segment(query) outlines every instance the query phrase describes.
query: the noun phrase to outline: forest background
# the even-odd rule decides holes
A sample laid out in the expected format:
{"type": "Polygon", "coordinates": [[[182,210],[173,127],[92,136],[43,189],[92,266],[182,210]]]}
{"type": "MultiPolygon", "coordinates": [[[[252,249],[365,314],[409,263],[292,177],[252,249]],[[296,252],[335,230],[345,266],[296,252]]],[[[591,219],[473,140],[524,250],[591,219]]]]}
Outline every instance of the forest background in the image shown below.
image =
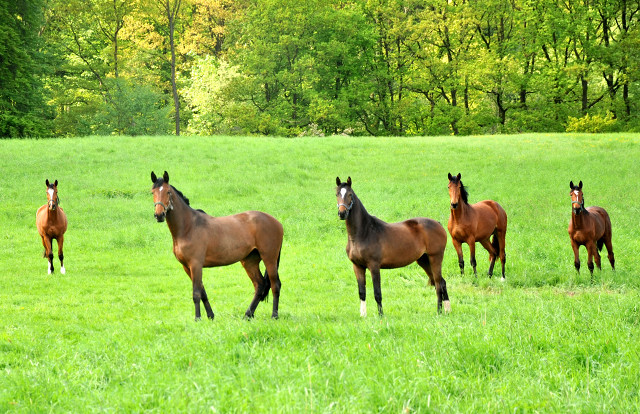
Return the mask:
{"type": "Polygon", "coordinates": [[[624,0],[344,0],[0,0],[0,137],[182,134],[272,135],[287,136],[342,134],[384,136],[580,131],[640,131],[639,101],[640,87],[640,1],[624,0]]]}

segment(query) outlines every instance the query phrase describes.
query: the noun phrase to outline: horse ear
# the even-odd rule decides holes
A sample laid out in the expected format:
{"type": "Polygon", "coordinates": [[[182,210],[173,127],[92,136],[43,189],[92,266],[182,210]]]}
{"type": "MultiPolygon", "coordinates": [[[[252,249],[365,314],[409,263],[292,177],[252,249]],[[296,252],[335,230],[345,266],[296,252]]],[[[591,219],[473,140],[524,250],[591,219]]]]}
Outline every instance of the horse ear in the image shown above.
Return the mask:
{"type": "Polygon", "coordinates": [[[570,184],[570,189],[573,189],[574,187],[573,181],[571,179],[570,184]]]}
{"type": "Polygon", "coordinates": [[[48,179],[47,178],[45,182],[47,187],[49,187],[50,184],[48,179]]]}
{"type": "Polygon", "coordinates": [[[349,176],[347,180],[347,185],[351,187],[352,183],[351,177],[349,176]]]}
{"type": "Polygon", "coordinates": [[[338,177],[336,177],[336,185],[339,186],[340,186],[341,182],[340,178],[338,177]]]}
{"type": "Polygon", "coordinates": [[[155,173],[152,170],[151,174],[151,178],[153,184],[154,183],[157,181],[157,177],[155,173]]]}
{"type": "Polygon", "coordinates": [[[458,173],[457,176],[457,180],[460,181],[461,177],[461,173],[458,173]]]}
{"type": "Polygon", "coordinates": [[[54,186],[57,187],[58,183],[58,182],[57,178],[54,183],[54,186]]]}
{"type": "Polygon", "coordinates": [[[164,182],[168,183],[169,181],[169,176],[166,170],[165,169],[163,176],[163,178],[164,182]]]}
{"type": "Polygon", "coordinates": [[[582,189],[583,185],[582,181],[580,181],[578,186],[580,190],[582,189]]]}
{"type": "Polygon", "coordinates": [[[450,173],[448,173],[448,177],[449,181],[452,181],[453,177],[450,173]]]}

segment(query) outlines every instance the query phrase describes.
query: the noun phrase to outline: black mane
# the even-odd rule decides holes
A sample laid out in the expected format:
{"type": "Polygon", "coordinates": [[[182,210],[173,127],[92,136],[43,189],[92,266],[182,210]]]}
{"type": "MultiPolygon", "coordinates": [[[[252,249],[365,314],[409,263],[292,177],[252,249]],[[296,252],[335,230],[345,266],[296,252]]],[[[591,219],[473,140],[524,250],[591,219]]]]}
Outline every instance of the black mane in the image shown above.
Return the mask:
{"type": "Polygon", "coordinates": [[[461,180],[460,182],[460,195],[463,201],[468,204],[468,194],[467,190],[461,180]]]}

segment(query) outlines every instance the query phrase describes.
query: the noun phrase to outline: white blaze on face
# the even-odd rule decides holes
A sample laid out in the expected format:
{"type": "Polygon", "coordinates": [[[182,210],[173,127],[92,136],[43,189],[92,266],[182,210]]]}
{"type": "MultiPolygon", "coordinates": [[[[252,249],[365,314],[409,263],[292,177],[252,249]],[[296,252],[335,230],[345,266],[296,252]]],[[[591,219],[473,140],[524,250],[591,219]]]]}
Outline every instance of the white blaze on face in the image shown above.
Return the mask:
{"type": "Polygon", "coordinates": [[[162,185],[159,189],[159,192],[161,192],[164,188],[162,185]]]}
{"type": "Polygon", "coordinates": [[[578,190],[574,190],[574,193],[577,197],[579,195],[579,191],[578,190]]]}
{"type": "Polygon", "coordinates": [[[346,197],[347,190],[346,188],[342,188],[340,191],[341,196],[343,201],[345,200],[345,195],[346,197]]]}
{"type": "Polygon", "coordinates": [[[47,191],[49,195],[50,198],[52,198],[54,194],[54,189],[50,188],[47,191]]]}
{"type": "Polygon", "coordinates": [[[360,311],[361,317],[366,317],[367,313],[366,308],[366,302],[362,300],[361,301],[360,311]]]}

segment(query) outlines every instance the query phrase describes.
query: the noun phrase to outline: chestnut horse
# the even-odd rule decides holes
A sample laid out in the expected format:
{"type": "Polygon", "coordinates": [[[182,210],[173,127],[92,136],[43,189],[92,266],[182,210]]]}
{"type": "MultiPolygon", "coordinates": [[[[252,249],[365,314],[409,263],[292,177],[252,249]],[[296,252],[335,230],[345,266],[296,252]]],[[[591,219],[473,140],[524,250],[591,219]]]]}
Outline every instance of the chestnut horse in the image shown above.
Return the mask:
{"type": "Polygon", "coordinates": [[[202,267],[218,267],[240,262],[246,271],[254,286],[254,297],[244,315],[248,318],[252,318],[259,302],[266,299],[270,287],[273,294],[273,306],[272,317],[277,319],[281,283],[279,278],[278,269],[283,238],[283,228],[280,222],[264,212],[251,211],[224,217],[212,217],[201,211],[190,208],[188,199],[179,191],[169,184],[169,174],[165,171],[163,177],[156,177],[155,173],[151,172],[152,190],[156,218],[159,223],[166,219],[173,241],[173,253],[192,281],[196,321],[201,319],[200,302],[203,302],[208,318],[214,320],[214,315],[202,281],[202,267]],[[266,268],[264,277],[259,269],[262,260],[266,268]]]}
{"type": "Polygon", "coordinates": [[[570,180],[570,192],[572,208],[572,213],[568,228],[575,259],[574,264],[577,271],[580,271],[579,246],[584,244],[588,253],[588,267],[592,278],[594,269],[593,260],[595,256],[595,262],[598,268],[601,269],[601,262],[599,252],[605,244],[611,266],[615,271],[615,262],[611,239],[612,239],[612,228],[610,219],[608,214],[603,208],[595,206],[584,208],[584,198],[582,190],[583,184],[581,180],[577,186],[570,180]]]}
{"type": "Polygon", "coordinates": [[[449,172],[448,176],[449,182],[448,186],[450,198],[450,217],[448,223],[448,229],[458,256],[459,267],[463,276],[464,272],[464,262],[462,248],[462,243],[468,243],[470,254],[470,262],[473,268],[474,274],[477,278],[475,251],[475,242],[479,241],[490,254],[490,264],[488,272],[490,278],[493,274],[493,270],[496,258],[499,254],[502,267],[502,281],[505,281],[505,265],[506,261],[505,248],[505,239],[507,228],[507,216],[505,211],[497,202],[490,200],[481,201],[472,205],[468,204],[468,193],[461,181],[461,173],[454,177],[449,172]],[[493,234],[493,240],[489,240],[493,234]]]}
{"type": "Polygon", "coordinates": [[[67,218],[63,210],[59,205],[60,201],[57,188],[58,183],[57,179],[51,184],[48,179],[45,182],[47,189],[47,203],[38,209],[36,215],[36,226],[41,237],[44,248],[44,257],[48,259],[48,275],[54,272],[52,247],[53,239],[56,239],[58,244],[58,256],[60,263],[60,273],[65,274],[65,268],[63,264],[64,257],[63,252],[64,234],[67,229],[67,218]]]}
{"type": "Polygon", "coordinates": [[[387,269],[403,267],[415,262],[422,267],[427,274],[431,285],[435,285],[437,297],[437,310],[441,313],[443,303],[445,312],[451,311],[445,280],[442,276],[441,269],[447,237],[446,232],[441,224],[434,220],[426,218],[415,218],[397,223],[387,223],[369,214],[352,189],[351,177],[344,183],[337,177],[337,197],[339,218],[346,221],[348,237],[346,252],[353,265],[357,281],[361,303],[360,312],[362,317],[366,316],[366,286],[365,271],[369,268],[374,290],[374,296],[378,306],[379,316],[383,315],[380,281],[380,269],[387,269]]]}

